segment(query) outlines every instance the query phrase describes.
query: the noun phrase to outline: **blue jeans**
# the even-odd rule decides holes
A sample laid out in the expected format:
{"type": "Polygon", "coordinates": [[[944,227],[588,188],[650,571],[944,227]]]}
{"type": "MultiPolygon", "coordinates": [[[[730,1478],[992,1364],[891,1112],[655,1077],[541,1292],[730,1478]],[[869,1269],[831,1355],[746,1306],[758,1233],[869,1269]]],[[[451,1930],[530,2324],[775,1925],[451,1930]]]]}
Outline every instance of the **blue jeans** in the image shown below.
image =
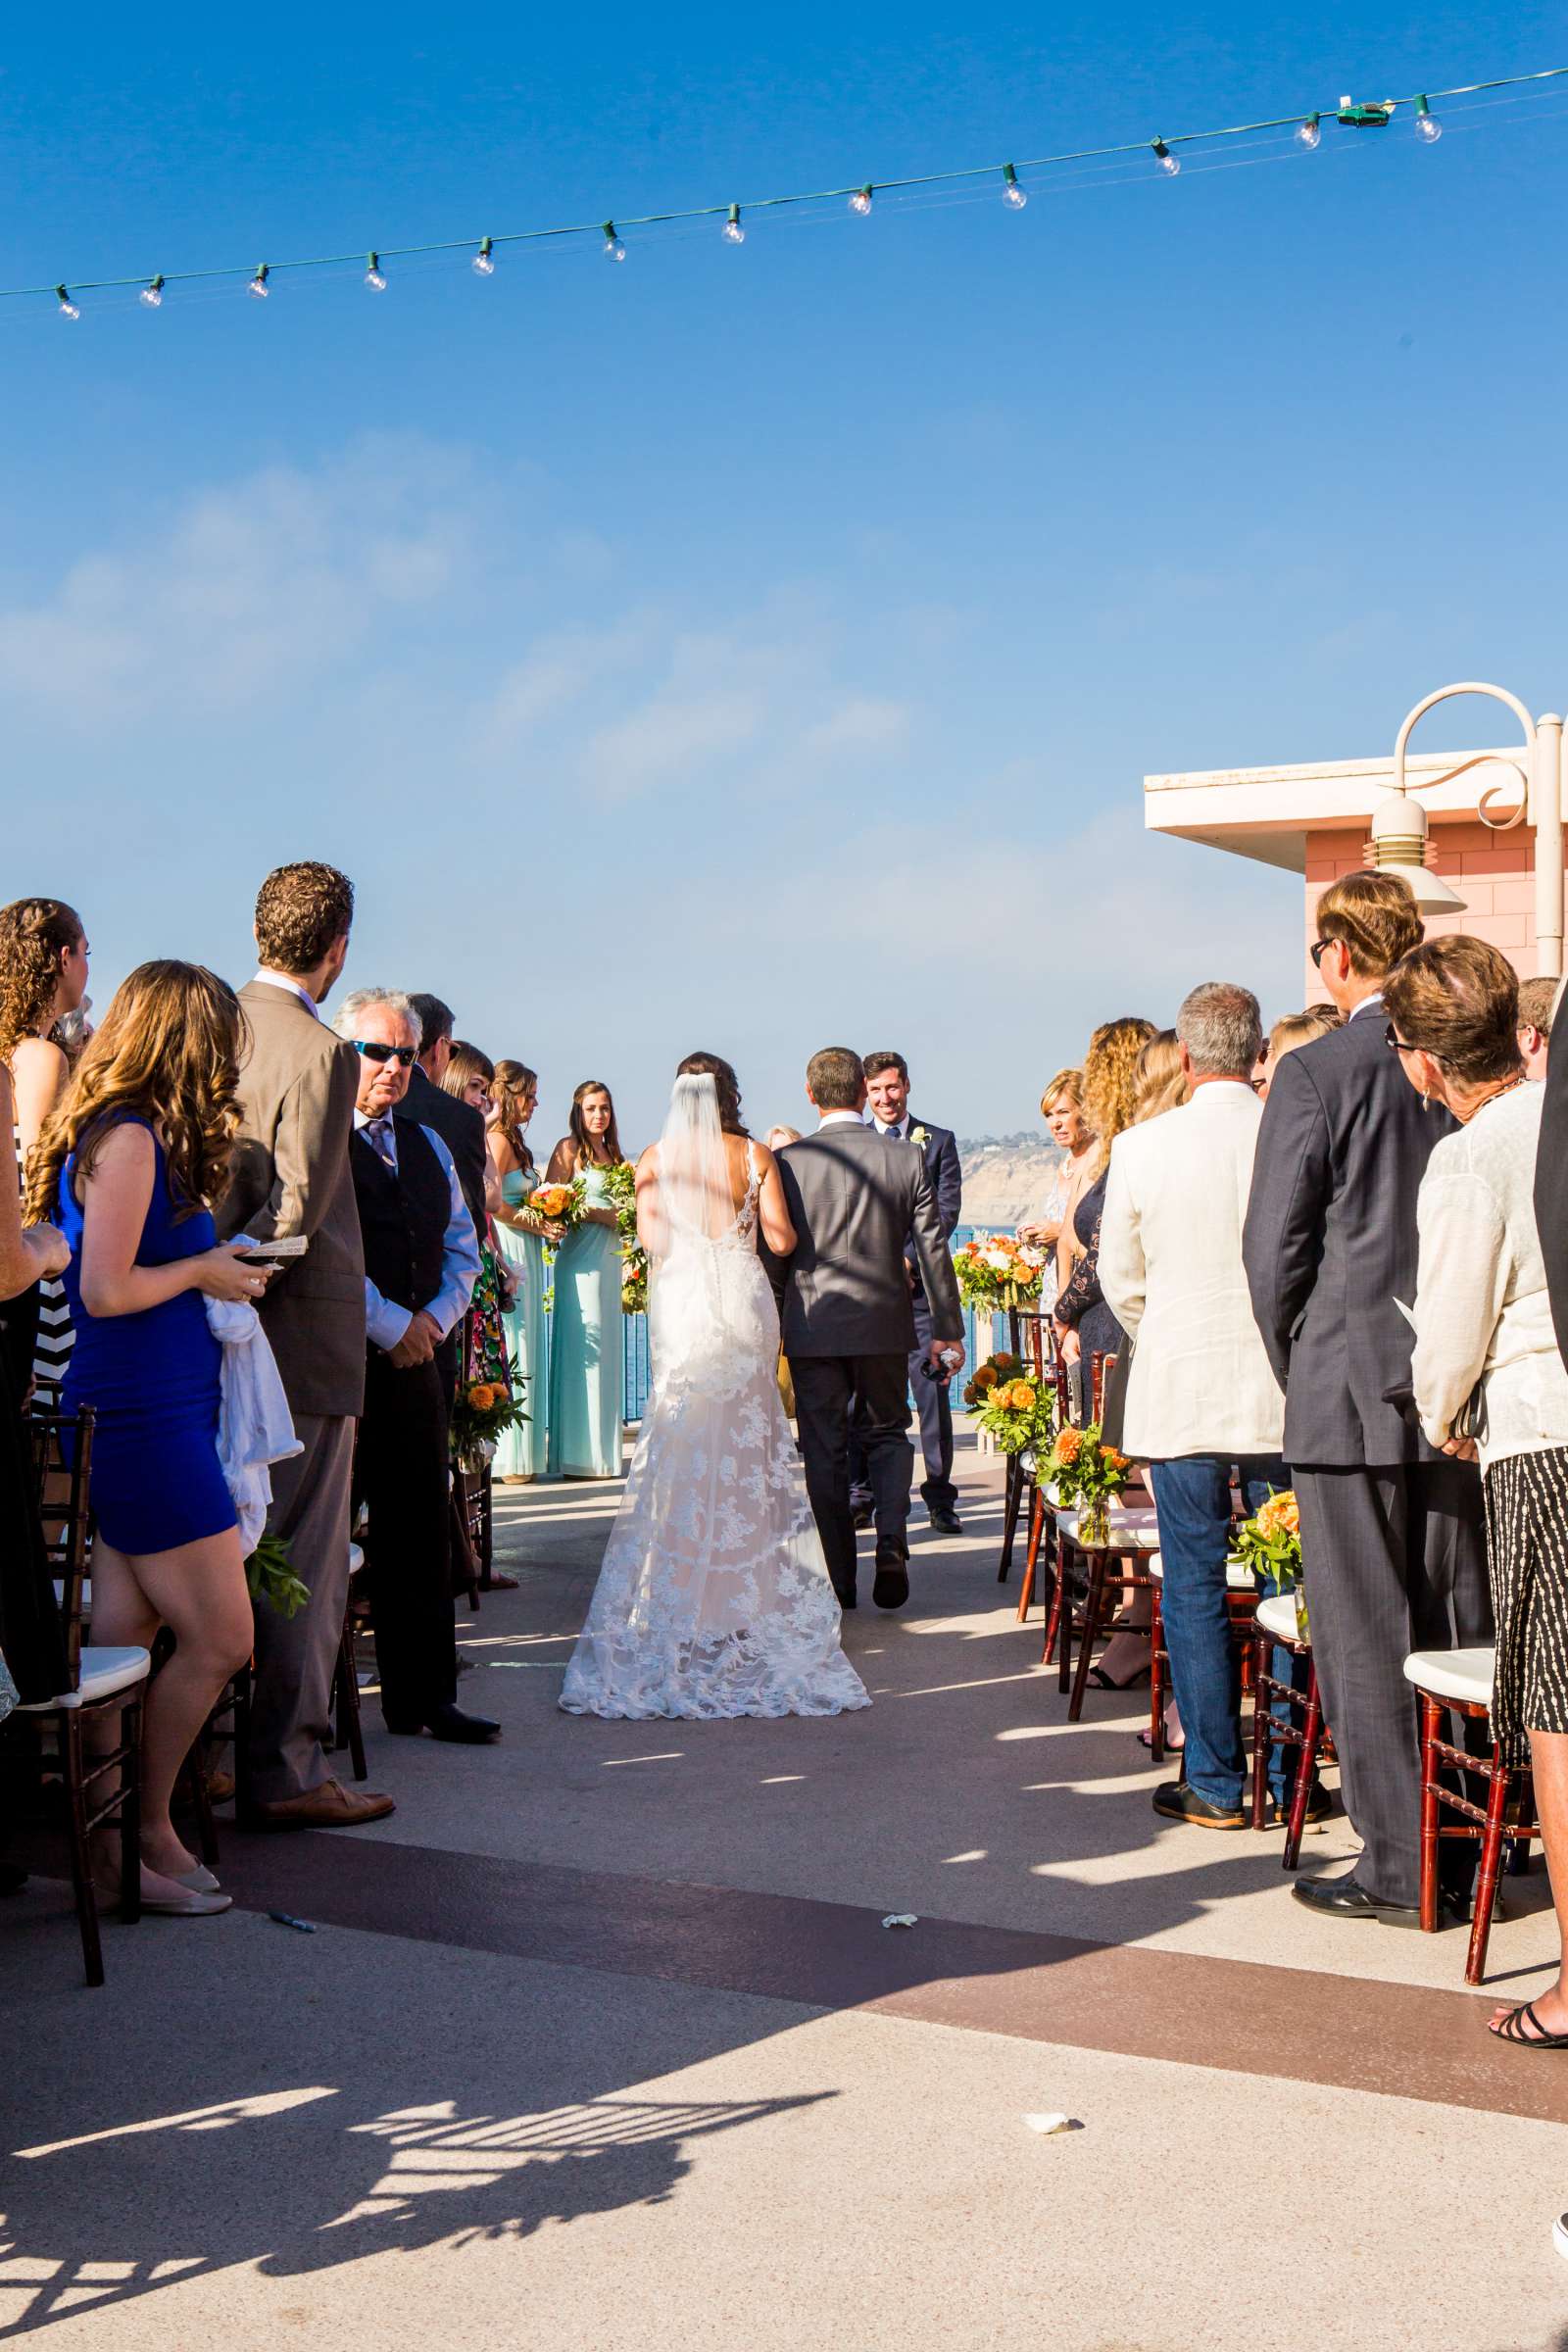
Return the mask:
{"type": "MultiPolygon", "coordinates": [[[[1150,1474],[1156,1507],[1163,1572],[1162,1614],[1173,1687],[1185,1740],[1184,1779],[1203,1799],[1227,1811],[1240,1806],[1248,1776],[1241,1730],[1239,1678],[1226,1596],[1226,1563],[1231,1513],[1229,1457],[1196,1455],[1152,1463],[1150,1474]]],[[[1237,1463],[1244,1503],[1249,1515],[1291,1481],[1283,1459],[1251,1456],[1237,1463]]],[[[1269,1781],[1277,1800],[1284,1797],[1283,1750],[1273,1749],[1269,1781]]]]}

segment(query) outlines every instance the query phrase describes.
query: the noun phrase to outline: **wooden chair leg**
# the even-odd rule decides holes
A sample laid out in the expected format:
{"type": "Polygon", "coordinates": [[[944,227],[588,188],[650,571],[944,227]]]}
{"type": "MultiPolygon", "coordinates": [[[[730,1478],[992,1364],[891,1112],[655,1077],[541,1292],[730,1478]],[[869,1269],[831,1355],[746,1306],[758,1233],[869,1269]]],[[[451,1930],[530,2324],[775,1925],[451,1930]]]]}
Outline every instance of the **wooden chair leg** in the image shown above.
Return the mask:
{"type": "Polygon", "coordinates": [[[1164,1716],[1166,1695],[1161,1585],[1156,1581],[1151,1581],[1151,1679],[1150,1750],[1152,1761],[1163,1762],[1166,1750],[1164,1716]]]}
{"type": "Polygon", "coordinates": [[[1031,1513],[1025,1565],[1017,1611],[1017,1622],[1026,1622],[1033,1595],[1038,1558],[1044,1530],[1045,1506],[1043,1492],[1037,1483],[1032,1490],[1031,1513]]]}
{"type": "Polygon", "coordinates": [[[1062,1544],[1062,1590],[1058,1622],[1058,1692],[1067,1696],[1071,1686],[1074,1649],[1074,1611],[1073,1579],[1068,1572],[1068,1559],[1084,1557],[1072,1546],[1062,1544]]]}
{"type": "Polygon", "coordinates": [[[1268,1790],[1268,1768],[1272,1755],[1272,1715],[1265,1684],[1267,1672],[1264,1649],[1269,1638],[1261,1631],[1255,1635],[1252,1646],[1254,1654],[1252,1685],[1254,1699],[1252,1734],[1251,1783],[1251,1828],[1255,1833],[1263,1830],[1268,1790]]]}
{"type": "Polygon", "coordinates": [[[1316,1781],[1323,1724],[1320,1693],[1313,1665],[1309,1671],[1297,1773],[1288,1821],[1282,1867],[1292,1873],[1298,1867],[1307,1809],[1316,1781]]]}
{"type": "Polygon", "coordinates": [[[368,1774],[363,1737],[357,1674],[357,1652],[352,1615],[347,1615],[345,1621],[339,1647],[334,1689],[334,1746],[340,1748],[346,1744],[350,1753],[353,1778],[363,1784],[368,1774]]]}
{"type": "Polygon", "coordinates": [[[1501,1761],[1499,1749],[1493,1747],[1493,1768],[1475,1889],[1465,1982],[1473,1985],[1483,1982],[1486,1953],[1494,1907],[1509,1797],[1513,1775],[1501,1761]]]}
{"type": "Polygon", "coordinates": [[[1004,1490],[1004,1516],[1002,1550],[997,1582],[1007,1583],[1010,1570],[1015,1533],[1020,1509],[1023,1473],[1019,1457],[1014,1454],[1007,1456],[1004,1490]]]}
{"type": "Polygon", "coordinates": [[[1051,1664],[1060,1633],[1066,1573],[1065,1556],[1065,1542],[1058,1528],[1054,1548],[1053,1588],[1047,1619],[1041,1664],[1051,1664]]]}
{"type": "Polygon", "coordinates": [[[1102,1549],[1089,1553],[1090,1565],[1086,1607],[1080,1646],[1073,1676],[1068,1720],[1074,1722],[1080,1720],[1105,1589],[1107,1553],[1102,1549]]]}
{"type": "Polygon", "coordinates": [[[81,1709],[61,1709],[56,1719],[69,1809],[70,1853],[74,1892],[87,1986],[98,1987],[105,1984],[96,1897],[87,1839],[81,1709]]]}
{"type": "Polygon", "coordinates": [[[1422,1691],[1420,1710],[1421,1813],[1420,1826],[1420,1929],[1426,1933],[1436,1933],[1439,1925],[1439,1860],[1441,1821],[1434,1743],[1440,1735],[1441,1711],[1435,1699],[1422,1691]]]}

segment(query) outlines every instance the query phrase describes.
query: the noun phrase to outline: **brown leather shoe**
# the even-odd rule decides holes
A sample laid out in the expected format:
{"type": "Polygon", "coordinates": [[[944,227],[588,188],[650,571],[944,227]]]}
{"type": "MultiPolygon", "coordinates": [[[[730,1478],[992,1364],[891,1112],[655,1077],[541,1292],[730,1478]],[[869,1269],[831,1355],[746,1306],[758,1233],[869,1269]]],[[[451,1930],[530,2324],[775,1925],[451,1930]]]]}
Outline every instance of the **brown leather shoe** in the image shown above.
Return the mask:
{"type": "Polygon", "coordinates": [[[395,1811],[395,1799],[384,1793],[346,1789],[335,1778],[329,1778],[316,1788],[291,1798],[253,1805],[246,1816],[248,1825],[280,1830],[360,1826],[386,1817],[395,1811]]]}

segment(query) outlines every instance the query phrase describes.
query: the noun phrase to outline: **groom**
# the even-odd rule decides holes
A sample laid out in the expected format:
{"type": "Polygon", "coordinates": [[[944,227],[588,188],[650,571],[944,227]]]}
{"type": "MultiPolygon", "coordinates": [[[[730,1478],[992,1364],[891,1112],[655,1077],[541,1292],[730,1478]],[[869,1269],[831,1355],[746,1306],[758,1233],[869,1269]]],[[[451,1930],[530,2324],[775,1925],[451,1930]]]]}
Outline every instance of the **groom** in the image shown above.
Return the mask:
{"type": "Polygon", "coordinates": [[[844,1609],[856,1606],[857,1544],[850,1486],[850,1426],[865,1451],[878,1527],[873,1600],[884,1609],[901,1607],[908,1595],[906,1528],[913,1459],[906,1432],[908,1360],[916,1340],[906,1259],[906,1243],[914,1249],[932,1317],[927,1359],[935,1366],[945,1348],[963,1355],[961,1310],[953,1267],[922,1152],[912,1145],[892,1145],[862,1122],[868,1093],[860,1057],[847,1049],[825,1049],[808,1063],[806,1093],[820,1116],[817,1132],[781,1152],[779,1165],[789,1212],[798,1237],[786,1283],[781,1336],[793,1377],[808,1490],[836,1592],[844,1609]]]}

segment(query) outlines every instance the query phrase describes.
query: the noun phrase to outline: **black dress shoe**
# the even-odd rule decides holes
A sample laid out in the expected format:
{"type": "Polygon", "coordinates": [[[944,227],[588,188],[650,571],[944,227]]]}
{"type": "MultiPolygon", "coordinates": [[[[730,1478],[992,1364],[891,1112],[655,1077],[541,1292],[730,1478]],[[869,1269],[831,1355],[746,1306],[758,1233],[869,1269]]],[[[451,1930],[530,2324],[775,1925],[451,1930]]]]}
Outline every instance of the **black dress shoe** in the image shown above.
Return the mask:
{"type": "Polygon", "coordinates": [[[962,1533],[961,1522],[956,1511],[949,1507],[932,1507],[929,1512],[929,1524],[935,1532],[945,1536],[955,1536],[962,1533]]]}
{"type": "Polygon", "coordinates": [[[1336,1879],[1312,1878],[1295,1880],[1291,1894],[1311,1910],[1337,1919],[1375,1921],[1401,1928],[1418,1929],[1420,1924],[1419,1906],[1394,1904],[1374,1895],[1358,1882],[1352,1873],[1336,1879]]]}
{"type": "Polygon", "coordinates": [[[875,1575],[872,1597],[878,1607],[891,1610],[902,1607],[908,1599],[907,1548],[890,1540],[878,1542],[875,1558],[875,1575]]]}
{"type": "Polygon", "coordinates": [[[872,1528],[874,1517],[872,1505],[856,1505],[852,1512],[853,1525],[857,1531],[864,1531],[872,1528]]]}
{"type": "Polygon", "coordinates": [[[426,1716],[408,1718],[385,1717],[387,1731],[398,1736],[416,1736],[426,1728],[434,1739],[450,1742],[475,1744],[488,1742],[500,1737],[502,1728],[498,1721],[465,1711],[448,1701],[426,1716]]]}

